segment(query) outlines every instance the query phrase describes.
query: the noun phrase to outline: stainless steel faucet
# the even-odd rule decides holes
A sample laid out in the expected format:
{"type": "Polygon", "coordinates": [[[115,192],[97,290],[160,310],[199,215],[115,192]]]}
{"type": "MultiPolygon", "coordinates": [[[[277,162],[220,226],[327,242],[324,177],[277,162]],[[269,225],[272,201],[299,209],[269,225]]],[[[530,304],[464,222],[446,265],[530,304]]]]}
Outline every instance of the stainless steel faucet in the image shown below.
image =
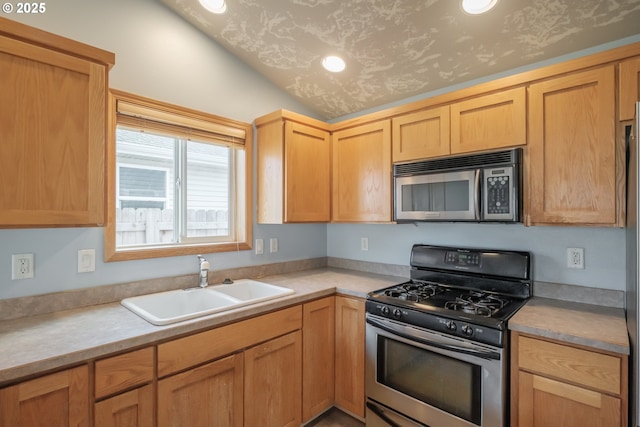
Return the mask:
{"type": "Polygon", "coordinates": [[[199,260],[200,269],[199,278],[199,287],[204,288],[208,286],[208,272],[210,268],[210,264],[205,258],[200,255],[197,255],[197,256],[199,260]]]}

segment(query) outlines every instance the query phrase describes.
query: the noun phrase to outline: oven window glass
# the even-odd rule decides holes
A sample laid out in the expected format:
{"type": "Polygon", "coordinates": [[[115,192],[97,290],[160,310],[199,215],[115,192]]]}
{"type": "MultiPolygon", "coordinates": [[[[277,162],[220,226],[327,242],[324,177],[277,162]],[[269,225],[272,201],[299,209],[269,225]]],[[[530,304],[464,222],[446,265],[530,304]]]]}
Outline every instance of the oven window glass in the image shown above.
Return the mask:
{"type": "Polygon", "coordinates": [[[378,336],[378,354],[377,381],[391,388],[477,425],[481,425],[481,390],[482,370],[480,366],[471,364],[380,336],[378,336]]]}
{"type": "Polygon", "coordinates": [[[466,180],[426,183],[402,185],[402,211],[409,212],[442,212],[467,211],[471,209],[469,196],[469,188],[470,182],[466,180]]]}

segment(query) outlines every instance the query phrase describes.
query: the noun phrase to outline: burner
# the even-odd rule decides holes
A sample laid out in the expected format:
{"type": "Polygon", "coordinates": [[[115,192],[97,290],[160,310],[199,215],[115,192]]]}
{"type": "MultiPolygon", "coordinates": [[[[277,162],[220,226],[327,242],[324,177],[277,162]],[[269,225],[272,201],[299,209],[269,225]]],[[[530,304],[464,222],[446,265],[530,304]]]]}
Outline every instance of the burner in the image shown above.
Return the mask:
{"type": "Polygon", "coordinates": [[[413,302],[418,302],[426,300],[444,291],[442,287],[434,283],[412,282],[408,282],[388,289],[384,291],[384,295],[402,300],[413,302]]]}
{"type": "Polygon", "coordinates": [[[470,314],[473,314],[486,317],[490,317],[504,307],[508,303],[508,299],[498,296],[478,291],[470,291],[469,293],[459,296],[453,301],[449,301],[445,303],[445,308],[470,314]]]}

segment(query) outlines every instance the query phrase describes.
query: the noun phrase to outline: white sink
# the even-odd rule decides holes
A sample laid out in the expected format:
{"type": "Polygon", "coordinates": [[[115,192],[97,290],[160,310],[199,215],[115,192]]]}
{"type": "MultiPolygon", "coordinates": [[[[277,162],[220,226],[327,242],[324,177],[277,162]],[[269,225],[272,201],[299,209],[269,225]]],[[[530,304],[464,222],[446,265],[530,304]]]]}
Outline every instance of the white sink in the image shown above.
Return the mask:
{"type": "Polygon", "coordinates": [[[127,298],[121,301],[122,305],[149,322],[155,325],[164,325],[212,314],[231,309],[260,302],[294,293],[294,290],[248,279],[242,279],[228,285],[217,285],[204,288],[196,288],[163,292],[127,298]]]}
{"type": "Polygon", "coordinates": [[[213,291],[218,292],[245,302],[255,303],[286,295],[293,294],[294,290],[257,281],[249,279],[236,280],[233,284],[222,284],[209,287],[213,291]]]}

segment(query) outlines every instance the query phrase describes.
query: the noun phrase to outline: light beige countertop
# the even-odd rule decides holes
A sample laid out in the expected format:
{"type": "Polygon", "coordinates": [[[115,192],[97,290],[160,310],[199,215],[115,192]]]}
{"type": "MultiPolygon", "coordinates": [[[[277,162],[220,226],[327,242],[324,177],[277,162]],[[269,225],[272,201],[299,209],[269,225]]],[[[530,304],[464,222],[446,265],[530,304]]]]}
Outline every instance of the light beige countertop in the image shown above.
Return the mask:
{"type": "Polygon", "coordinates": [[[624,309],[543,298],[534,297],[508,321],[508,327],[512,330],[593,348],[629,355],[630,351],[624,309]]]}
{"type": "Polygon", "coordinates": [[[129,349],[150,344],[182,335],[210,328],[336,293],[364,298],[368,292],[398,283],[400,278],[332,268],[322,268],[260,278],[256,280],[295,289],[295,293],[288,296],[199,318],[163,326],[152,325],[116,302],[0,322],[0,385],[33,375],[43,373],[129,349]]]}

